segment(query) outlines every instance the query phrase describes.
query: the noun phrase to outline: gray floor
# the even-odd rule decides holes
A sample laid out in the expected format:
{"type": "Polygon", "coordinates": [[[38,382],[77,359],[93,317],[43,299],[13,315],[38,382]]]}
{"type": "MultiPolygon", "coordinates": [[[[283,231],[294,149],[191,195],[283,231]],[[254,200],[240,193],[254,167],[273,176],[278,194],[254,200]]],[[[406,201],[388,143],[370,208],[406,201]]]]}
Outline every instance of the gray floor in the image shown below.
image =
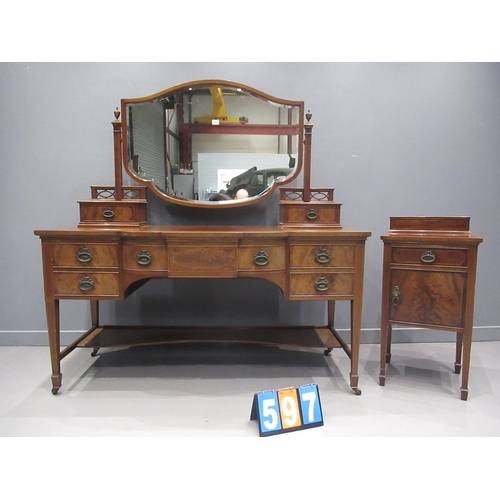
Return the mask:
{"type": "Polygon", "coordinates": [[[237,500],[251,498],[318,498],[328,494],[343,498],[367,498],[393,491],[411,499],[451,497],[458,499],[489,497],[498,487],[495,454],[500,428],[500,342],[474,342],[473,347],[468,402],[459,400],[460,377],[453,373],[454,345],[450,343],[434,344],[395,344],[386,386],[378,386],[379,345],[362,344],[360,364],[360,396],[355,396],[348,385],[349,360],[340,349],[327,358],[319,351],[235,345],[176,346],[105,351],[93,358],[87,349],[76,350],[62,362],[63,386],[58,396],[51,395],[49,356],[47,347],[0,347],[0,465],[2,473],[2,490],[13,492],[9,498],[38,498],[41,492],[66,492],[73,499],[107,499],[167,498],[237,500]],[[254,393],[311,383],[318,384],[325,425],[260,439],[256,422],[249,420],[254,393]]]}
{"type": "Polygon", "coordinates": [[[472,352],[468,402],[460,401],[460,376],[453,373],[454,347],[453,343],[425,344],[394,344],[385,388],[378,385],[379,345],[362,344],[360,356],[360,380],[361,396],[354,395],[348,385],[349,361],[342,350],[334,350],[329,358],[317,350],[299,350],[247,345],[183,345],[104,350],[96,357],[91,357],[89,350],[79,348],[62,361],[63,386],[58,396],[51,395],[49,354],[47,347],[0,347],[0,436],[30,437],[45,436],[53,437],[100,436],[133,437],[258,437],[257,423],[249,419],[254,394],[259,391],[313,383],[318,384],[325,425],[267,438],[271,440],[293,440],[320,437],[499,437],[500,431],[500,342],[474,342],[472,352]]]}

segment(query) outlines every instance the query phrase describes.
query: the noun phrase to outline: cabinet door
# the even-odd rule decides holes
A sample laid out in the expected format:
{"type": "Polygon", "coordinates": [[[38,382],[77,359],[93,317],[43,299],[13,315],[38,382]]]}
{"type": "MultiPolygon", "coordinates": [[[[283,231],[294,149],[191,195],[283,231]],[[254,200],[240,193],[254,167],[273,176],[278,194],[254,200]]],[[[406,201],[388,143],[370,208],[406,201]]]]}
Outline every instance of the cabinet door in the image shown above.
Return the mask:
{"type": "Polygon", "coordinates": [[[391,290],[389,319],[396,322],[403,322],[433,326],[462,327],[465,296],[466,273],[454,272],[394,270],[391,273],[391,290]]]}

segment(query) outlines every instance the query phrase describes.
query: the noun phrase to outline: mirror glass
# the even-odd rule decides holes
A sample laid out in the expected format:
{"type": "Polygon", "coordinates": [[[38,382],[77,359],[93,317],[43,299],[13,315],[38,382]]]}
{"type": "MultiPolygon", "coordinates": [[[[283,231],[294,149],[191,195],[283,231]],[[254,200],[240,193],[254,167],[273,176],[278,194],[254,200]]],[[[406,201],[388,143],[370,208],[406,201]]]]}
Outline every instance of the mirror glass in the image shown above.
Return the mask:
{"type": "Polygon", "coordinates": [[[270,195],[278,186],[289,182],[297,176],[302,164],[304,106],[302,101],[290,101],[270,96],[247,86],[232,82],[213,80],[205,80],[184,84],[148,97],[122,100],[122,156],[125,170],[135,181],[146,184],[158,195],[175,203],[216,208],[252,203],[270,195]]]}

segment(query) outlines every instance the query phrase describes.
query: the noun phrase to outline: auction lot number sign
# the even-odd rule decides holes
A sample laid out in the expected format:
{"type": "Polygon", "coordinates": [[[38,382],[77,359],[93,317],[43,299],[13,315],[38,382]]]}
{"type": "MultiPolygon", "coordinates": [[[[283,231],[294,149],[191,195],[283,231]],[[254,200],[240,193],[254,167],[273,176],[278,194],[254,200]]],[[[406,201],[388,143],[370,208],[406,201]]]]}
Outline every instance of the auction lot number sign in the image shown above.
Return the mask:
{"type": "Polygon", "coordinates": [[[323,419],[318,387],[314,384],[306,385],[275,390],[270,390],[257,393],[254,396],[250,420],[258,420],[260,437],[266,436],[313,427],[323,426],[323,419]]]}

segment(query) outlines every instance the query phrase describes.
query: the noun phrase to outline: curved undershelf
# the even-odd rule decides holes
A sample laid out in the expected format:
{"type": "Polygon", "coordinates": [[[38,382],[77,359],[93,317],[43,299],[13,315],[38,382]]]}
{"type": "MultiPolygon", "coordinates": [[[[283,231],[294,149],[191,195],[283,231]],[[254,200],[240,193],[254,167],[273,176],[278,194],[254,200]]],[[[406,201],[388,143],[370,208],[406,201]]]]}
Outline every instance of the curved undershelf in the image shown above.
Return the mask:
{"type": "Polygon", "coordinates": [[[327,326],[318,327],[314,326],[294,327],[174,327],[163,326],[101,326],[88,331],[85,336],[76,342],[75,347],[99,348],[176,343],[215,342],[251,343],[269,345],[282,345],[300,347],[321,348],[330,350],[338,347],[348,348],[335,330],[327,326]]]}

